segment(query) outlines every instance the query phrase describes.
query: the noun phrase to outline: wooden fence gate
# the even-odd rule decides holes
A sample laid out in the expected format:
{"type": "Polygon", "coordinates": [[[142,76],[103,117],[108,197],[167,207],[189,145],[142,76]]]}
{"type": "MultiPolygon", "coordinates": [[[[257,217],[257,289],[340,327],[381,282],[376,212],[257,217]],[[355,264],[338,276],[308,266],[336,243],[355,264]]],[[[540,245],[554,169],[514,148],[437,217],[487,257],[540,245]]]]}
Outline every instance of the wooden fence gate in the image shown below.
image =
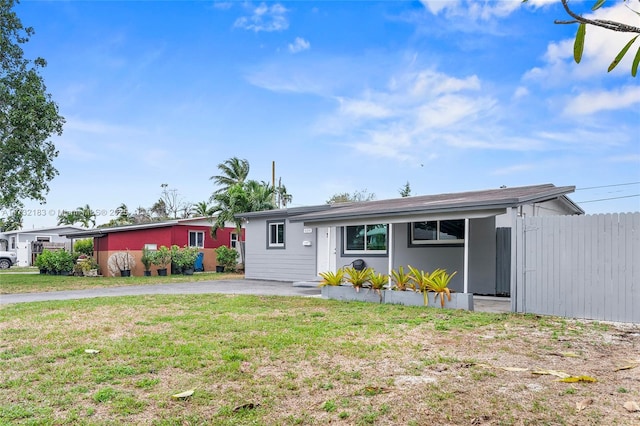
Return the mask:
{"type": "Polygon", "coordinates": [[[609,214],[578,216],[551,216],[519,218],[516,225],[516,259],[515,282],[511,285],[512,311],[588,319],[640,323],[640,213],[609,214]]]}

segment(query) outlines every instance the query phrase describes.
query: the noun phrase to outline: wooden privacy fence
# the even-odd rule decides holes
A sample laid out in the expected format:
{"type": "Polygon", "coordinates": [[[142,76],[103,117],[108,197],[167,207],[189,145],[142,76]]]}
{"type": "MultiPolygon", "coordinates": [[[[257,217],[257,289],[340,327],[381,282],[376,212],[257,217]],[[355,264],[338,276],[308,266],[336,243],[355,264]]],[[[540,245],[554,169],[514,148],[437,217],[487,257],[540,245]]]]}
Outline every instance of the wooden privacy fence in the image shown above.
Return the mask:
{"type": "Polygon", "coordinates": [[[512,288],[512,310],[516,312],[542,314],[576,318],[624,322],[640,323],[640,213],[577,216],[553,216],[518,218],[516,226],[516,257],[515,284],[512,288]]]}

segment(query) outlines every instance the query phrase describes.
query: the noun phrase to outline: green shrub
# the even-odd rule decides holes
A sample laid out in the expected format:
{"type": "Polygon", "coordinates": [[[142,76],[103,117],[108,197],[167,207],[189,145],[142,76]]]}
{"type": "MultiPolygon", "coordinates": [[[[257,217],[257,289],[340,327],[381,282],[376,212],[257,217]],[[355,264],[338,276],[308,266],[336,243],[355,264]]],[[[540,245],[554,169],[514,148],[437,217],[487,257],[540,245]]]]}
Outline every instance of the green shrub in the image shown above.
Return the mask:
{"type": "Polygon", "coordinates": [[[153,262],[154,252],[145,246],[142,250],[142,254],[141,261],[144,266],[145,270],[145,271],[149,271],[150,267],[153,262]]]}
{"type": "Polygon", "coordinates": [[[87,256],[93,256],[94,248],[93,238],[89,238],[87,239],[82,239],[75,242],[74,247],[74,251],[80,254],[83,254],[87,256]]]}
{"type": "Polygon", "coordinates": [[[171,251],[166,246],[162,245],[157,251],[153,253],[152,260],[152,264],[156,265],[161,269],[166,268],[171,261],[171,251]]]}
{"type": "Polygon", "coordinates": [[[52,259],[53,253],[45,248],[42,253],[37,256],[34,265],[41,270],[48,271],[53,271],[53,266],[52,259]]]}
{"type": "Polygon", "coordinates": [[[230,248],[226,246],[221,246],[215,249],[216,255],[217,265],[225,267],[225,270],[234,271],[237,265],[237,258],[239,253],[234,249],[230,248]]]}

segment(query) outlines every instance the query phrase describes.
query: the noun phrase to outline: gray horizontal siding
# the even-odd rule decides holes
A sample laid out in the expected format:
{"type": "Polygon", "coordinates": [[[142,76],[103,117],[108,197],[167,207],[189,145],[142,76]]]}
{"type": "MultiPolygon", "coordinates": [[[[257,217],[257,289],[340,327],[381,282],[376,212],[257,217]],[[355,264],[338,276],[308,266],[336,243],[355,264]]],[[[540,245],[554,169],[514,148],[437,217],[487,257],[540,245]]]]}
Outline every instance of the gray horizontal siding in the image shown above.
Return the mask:
{"type": "Polygon", "coordinates": [[[252,218],[246,226],[247,237],[246,244],[245,277],[251,279],[260,279],[284,281],[298,281],[311,280],[316,277],[316,230],[308,234],[303,233],[303,223],[292,223],[285,219],[285,248],[267,249],[267,221],[263,219],[252,218]],[[311,246],[304,246],[303,241],[311,241],[311,246]]]}

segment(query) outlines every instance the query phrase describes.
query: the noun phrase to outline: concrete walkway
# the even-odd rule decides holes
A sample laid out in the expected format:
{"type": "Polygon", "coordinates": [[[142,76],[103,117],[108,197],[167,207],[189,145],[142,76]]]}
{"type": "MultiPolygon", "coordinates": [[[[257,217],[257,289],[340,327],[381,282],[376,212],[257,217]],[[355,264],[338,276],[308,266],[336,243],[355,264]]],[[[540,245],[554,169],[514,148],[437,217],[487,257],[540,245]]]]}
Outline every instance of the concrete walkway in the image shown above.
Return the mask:
{"type": "MultiPolygon", "coordinates": [[[[171,283],[154,285],[107,287],[82,290],[70,290],[38,293],[0,294],[0,305],[7,304],[59,300],[69,300],[102,297],[148,295],[162,294],[167,295],[194,294],[207,294],[211,293],[280,296],[320,297],[320,289],[316,284],[310,285],[293,285],[289,282],[268,281],[243,279],[244,280],[226,280],[204,281],[189,283],[171,283]]],[[[476,296],[474,300],[475,311],[501,313],[510,311],[510,302],[508,298],[500,298],[476,296]]]]}

